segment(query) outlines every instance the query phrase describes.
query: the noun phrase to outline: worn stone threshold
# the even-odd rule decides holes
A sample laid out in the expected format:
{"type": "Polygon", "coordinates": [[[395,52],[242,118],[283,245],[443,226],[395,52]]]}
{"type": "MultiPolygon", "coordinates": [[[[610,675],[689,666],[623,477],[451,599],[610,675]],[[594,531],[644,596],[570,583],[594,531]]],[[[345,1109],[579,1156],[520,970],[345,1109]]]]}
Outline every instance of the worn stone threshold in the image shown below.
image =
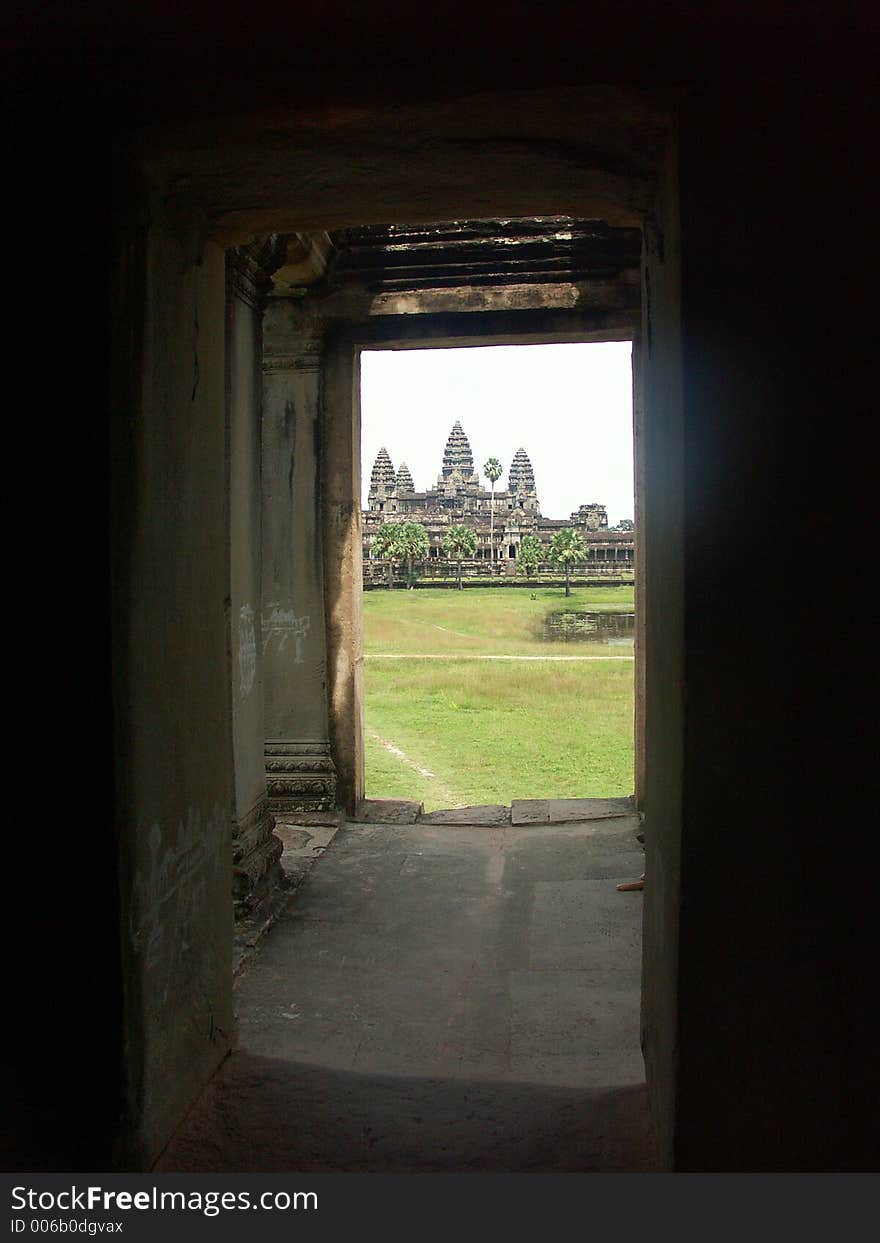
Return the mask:
{"type": "MultiPolygon", "coordinates": [[[[529,827],[558,824],[572,824],[630,816],[635,813],[634,797],[606,799],[513,800],[511,805],[491,804],[441,810],[425,814],[423,802],[408,800],[363,800],[350,822],[389,826],[419,824],[429,826],[469,827],[529,827]]],[[[329,845],[345,818],[340,811],[289,813],[277,819],[274,832],[281,838],[284,848],[280,861],[283,880],[251,913],[237,921],[234,934],[233,975],[237,977],[322,853],[329,845]]]]}
{"type": "Polygon", "coordinates": [[[364,800],[358,807],[352,822],[365,824],[404,825],[416,824],[470,827],[494,827],[501,826],[524,827],[552,824],[567,824],[630,816],[635,813],[635,799],[630,797],[609,798],[513,800],[510,806],[497,804],[472,806],[425,813],[423,803],[409,800],[364,800]]]}

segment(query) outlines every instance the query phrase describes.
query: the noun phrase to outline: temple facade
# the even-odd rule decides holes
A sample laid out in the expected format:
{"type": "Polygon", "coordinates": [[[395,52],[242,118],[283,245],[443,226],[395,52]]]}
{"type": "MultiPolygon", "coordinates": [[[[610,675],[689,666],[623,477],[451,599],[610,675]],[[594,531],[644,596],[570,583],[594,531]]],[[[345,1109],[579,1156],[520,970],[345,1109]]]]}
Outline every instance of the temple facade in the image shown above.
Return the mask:
{"type": "Polygon", "coordinates": [[[448,437],[436,486],[424,492],[416,491],[411,472],[404,461],[396,470],[386,447],[381,448],[372,467],[367,506],[363,514],[363,553],[365,582],[376,577],[372,548],[376,533],[384,522],[419,521],[426,529],[429,541],[429,562],[442,558],[442,538],[451,526],[462,524],[474,529],[477,537],[476,563],[480,571],[514,574],[520,544],[526,535],[536,535],[548,550],[554,533],[562,527],[576,527],[585,539],[589,569],[605,575],[632,570],[634,559],[634,532],[609,531],[606,507],[597,502],[584,503],[566,519],[550,519],[541,514],[533,468],[525,448],[518,448],[509,467],[506,490],[484,488],[475,470],[472,450],[462,424],[456,420],[448,437]]]}

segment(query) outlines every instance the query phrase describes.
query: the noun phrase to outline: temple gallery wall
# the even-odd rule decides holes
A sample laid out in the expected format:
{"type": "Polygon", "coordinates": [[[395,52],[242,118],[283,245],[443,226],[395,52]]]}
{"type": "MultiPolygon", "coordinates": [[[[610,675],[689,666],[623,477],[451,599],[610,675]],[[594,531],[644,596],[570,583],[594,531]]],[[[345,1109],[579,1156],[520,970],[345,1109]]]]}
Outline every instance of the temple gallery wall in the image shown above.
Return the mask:
{"type": "Polygon", "coordinates": [[[93,625],[70,647],[82,716],[58,764],[82,832],[62,879],[48,875],[41,903],[54,937],[52,1006],[85,1015],[60,1049],[37,958],[19,996],[21,1162],[60,1168],[148,1169],[235,1041],[231,960],[234,908],[260,901],[278,864],[270,821],[277,808],[304,800],[352,806],[362,771],[358,602],[363,568],[356,352],[382,343],[634,339],[637,450],[637,574],[643,708],[641,799],[647,834],[642,1035],[653,1118],[667,1169],[871,1169],[876,1140],[869,1093],[874,1043],[861,1015],[871,947],[864,873],[830,887],[831,843],[868,847],[867,816],[841,823],[841,790],[856,807],[868,799],[866,680],[846,669],[844,627],[805,605],[797,555],[781,574],[778,555],[795,513],[811,559],[837,555],[841,529],[827,518],[841,498],[854,551],[870,525],[862,421],[872,389],[853,325],[868,322],[860,256],[870,254],[854,140],[862,102],[829,80],[822,95],[774,61],[769,78],[742,63],[738,88],[704,80],[673,96],[655,89],[656,52],[635,33],[629,88],[585,86],[601,80],[594,38],[587,61],[564,69],[540,48],[514,90],[490,55],[438,96],[400,79],[401,102],[385,101],[361,78],[327,62],[319,103],[295,75],[231,77],[221,97],[188,81],[187,108],[158,62],[136,69],[140,93],[112,110],[113,144],[87,101],[69,91],[63,136],[35,112],[40,161],[22,147],[23,184],[47,209],[46,167],[65,192],[67,232],[94,312],[60,346],[69,397],[57,426],[81,415],[83,444],[109,421],[109,448],[88,454],[94,486],[68,514],[83,554],[69,584],[96,583],[93,625]],[[473,268],[440,287],[380,280],[391,226],[491,221],[490,252],[505,221],[602,222],[549,265],[538,238],[536,281],[467,287],[473,268]],[[821,249],[817,221],[835,221],[846,255],[821,249]],[[333,234],[366,228],[380,233],[350,238],[334,282],[333,234]],[[803,506],[805,481],[818,481],[836,504],[803,506]],[[777,619],[797,610],[798,621],[780,652],[777,619]],[[90,971],[74,928],[89,927],[90,971]]]}

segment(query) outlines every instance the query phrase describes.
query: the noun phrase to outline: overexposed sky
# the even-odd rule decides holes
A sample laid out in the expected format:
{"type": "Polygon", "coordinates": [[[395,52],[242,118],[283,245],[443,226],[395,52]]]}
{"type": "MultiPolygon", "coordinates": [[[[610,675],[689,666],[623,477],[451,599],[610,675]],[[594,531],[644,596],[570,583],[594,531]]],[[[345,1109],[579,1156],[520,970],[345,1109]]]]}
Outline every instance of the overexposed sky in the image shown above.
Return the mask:
{"type": "Polygon", "coordinates": [[[366,505],[371,470],[380,446],[386,446],[396,471],[403,460],[409,466],[417,492],[435,488],[448,435],[456,418],[461,422],[474,454],[474,467],[484,487],[489,487],[481,468],[489,456],[498,457],[505,471],[496,488],[507,488],[507,473],[515,451],[522,445],[532,459],[541,514],[550,518],[567,518],[581,503],[598,502],[607,507],[609,526],[633,515],[632,383],[630,342],[365,351],[361,355],[362,449],[362,498],[366,505]]]}

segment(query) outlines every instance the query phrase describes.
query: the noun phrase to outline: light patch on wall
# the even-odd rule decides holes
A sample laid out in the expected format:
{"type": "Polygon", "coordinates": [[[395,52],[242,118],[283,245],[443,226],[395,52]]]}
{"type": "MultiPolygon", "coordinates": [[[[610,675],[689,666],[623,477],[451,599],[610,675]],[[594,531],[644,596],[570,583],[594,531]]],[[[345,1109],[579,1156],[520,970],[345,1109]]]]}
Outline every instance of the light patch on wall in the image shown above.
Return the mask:
{"type": "Polygon", "coordinates": [[[240,609],[238,650],[239,654],[239,683],[241,698],[245,699],[250,693],[254,685],[256,669],[256,642],[253,622],[254,616],[254,610],[247,604],[240,609]]]}

